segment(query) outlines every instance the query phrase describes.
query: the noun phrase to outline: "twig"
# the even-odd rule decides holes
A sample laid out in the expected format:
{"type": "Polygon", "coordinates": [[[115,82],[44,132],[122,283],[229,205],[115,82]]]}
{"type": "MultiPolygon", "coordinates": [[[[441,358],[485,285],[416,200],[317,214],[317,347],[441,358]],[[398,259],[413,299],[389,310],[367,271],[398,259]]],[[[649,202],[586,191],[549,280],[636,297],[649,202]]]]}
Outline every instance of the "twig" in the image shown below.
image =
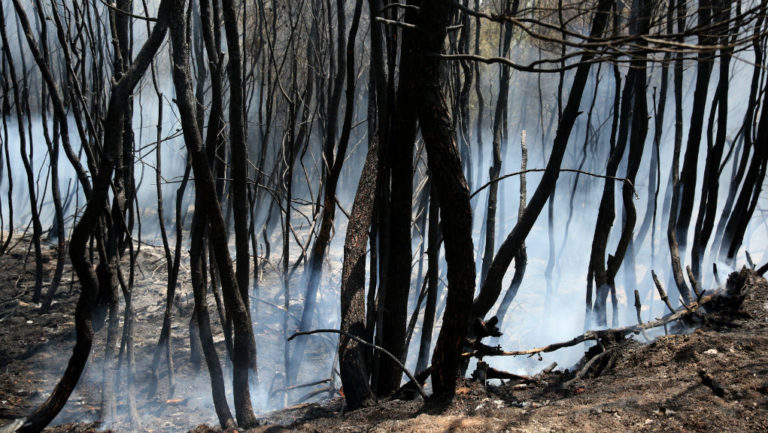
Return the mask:
{"type": "Polygon", "coordinates": [[[335,387],[330,386],[328,387],[327,387],[312,391],[299,398],[297,401],[300,403],[307,401],[307,400],[320,394],[327,393],[331,393],[335,391],[335,387]]]}
{"type": "Polygon", "coordinates": [[[419,11],[420,9],[418,6],[414,5],[403,4],[397,3],[392,3],[386,6],[385,6],[381,9],[380,9],[379,13],[381,13],[391,8],[412,9],[410,10],[419,11]]]}
{"type": "Polygon", "coordinates": [[[116,6],[114,4],[108,3],[104,0],[100,0],[100,2],[110,9],[120,14],[127,16],[131,18],[153,22],[157,22],[157,18],[148,17],[144,16],[136,15],[127,11],[120,9],[116,6]]]}
{"type": "Polygon", "coordinates": [[[285,391],[297,389],[314,386],[328,383],[332,381],[332,378],[329,378],[325,379],[309,383],[302,384],[290,386],[281,390],[277,390],[280,391],[285,391]]]}
{"type": "Polygon", "coordinates": [[[534,377],[538,377],[537,378],[550,373],[558,366],[557,362],[554,362],[548,366],[535,375],[534,377]]]}
{"type": "Polygon", "coordinates": [[[416,25],[407,23],[404,22],[391,20],[380,17],[376,17],[375,19],[380,22],[384,24],[390,25],[394,25],[402,27],[408,29],[416,29],[417,27],[416,25]]]}
{"type": "Polygon", "coordinates": [[[756,273],[761,276],[763,276],[768,270],[768,263],[766,263],[756,270],[756,273]]]}
{"type": "Polygon", "coordinates": [[[581,379],[592,366],[594,363],[608,355],[613,353],[615,349],[610,349],[602,352],[594,356],[586,362],[573,378],[563,383],[563,387],[566,388],[570,386],[574,381],[581,379]]]}
{"type": "Polygon", "coordinates": [[[334,333],[342,335],[354,340],[363,345],[379,351],[385,354],[395,362],[416,386],[420,395],[426,400],[428,397],[423,388],[413,375],[403,364],[398,358],[385,349],[374,344],[370,343],[359,337],[349,333],[348,332],[335,329],[316,329],[316,330],[297,332],[290,336],[287,340],[291,342],[295,337],[303,335],[309,335],[319,333],[334,333]]]}

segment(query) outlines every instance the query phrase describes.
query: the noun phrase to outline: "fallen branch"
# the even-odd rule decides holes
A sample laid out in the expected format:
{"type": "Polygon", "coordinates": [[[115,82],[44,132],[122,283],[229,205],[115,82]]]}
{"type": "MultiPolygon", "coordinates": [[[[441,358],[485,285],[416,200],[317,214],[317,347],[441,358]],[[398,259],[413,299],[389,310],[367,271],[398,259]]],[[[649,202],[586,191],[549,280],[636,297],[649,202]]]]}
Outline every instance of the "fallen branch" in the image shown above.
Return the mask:
{"type": "Polygon", "coordinates": [[[415,375],[415,380],[412,379],[408,382],[402,386],[393,394],[395,398],[403,398],[407,395],[411,395],[412,390],[418,386],[420,387],[428,379],[432,372],[433,368],[431,365],[415,375]]]}
{"type": "Polygon", "coordinates": [[[703,384],[710,388],[716,396],[723,398],[725,395],[725,390],[723,386],[709,373],[702,369],[698,373],[701,379],[703,384]]]}
{"type": "MultiPolygon", "coordinates": [[[[719,292],[702,297],[701,301],[683,307],[659,319],[641,324],[610,329],[589,331],[570,340],[532,349],[513,351],[483,351],[482,356],[511,356],[532,355],[551,352],[558,350],[562,348],[571,347],[586,341],[597,341],[635,333],[640,333],[645,330],[667,325],[672,322],[685,318],[694,314],[704,305],[713,300],[719,292]]],[[[463,353],[463,356],[476,356],[476,351],[463,353]]]]}
{"type": "Polygon", "coordinates": [[[586,373],[596,362],[613,353],[614,353],[615,349],[608,349],[594,356],[585,363],[583,367],[579,370],[573,378],[563,383],[563,387],[568,388],[571,384],[577,380],[581,379],[586,373]]]}
{"type": "Polygon", "coordinates": [[[761,276],[763,276],[768,270],[768,263],[766,263],[756,270],[756,273],[761,276]]]}
{"type": "Polygon", "coordinates": [[[324,384],[331,382],[332,382],[332,378],[328,378],[326,379],[325,379],[309,383],[301,384],[290,386],[278,391],[284,391],[297,389],[314,386],[324,384]]]}
{"type": "Polygon", "coordinates": [[[344,331],[333,329],[316,329],[316,330],[297,332],[290,336],[286,341],[290,341],[298,336],[315,334],[320,333],[336,333],[347,337],[365,346],[381,352],[386,355],[396,363],[415,385],[422,398],[426,400],[428,397],[420,383],[416,381],[416,377],[408,370],[398,358],[385,349],[377,345],[370,343],[359,337],[344,331]]]}
{"type": "Polygon", "coordinates": [[[332,386],[328,386],[330,387],[326,387],[316,390],[312,391],[304,395],[297,400],[298,403],[302,403],[316,396],[321,394],[326,393],[332,394],[336,392],[336,389],[332,386]]]}

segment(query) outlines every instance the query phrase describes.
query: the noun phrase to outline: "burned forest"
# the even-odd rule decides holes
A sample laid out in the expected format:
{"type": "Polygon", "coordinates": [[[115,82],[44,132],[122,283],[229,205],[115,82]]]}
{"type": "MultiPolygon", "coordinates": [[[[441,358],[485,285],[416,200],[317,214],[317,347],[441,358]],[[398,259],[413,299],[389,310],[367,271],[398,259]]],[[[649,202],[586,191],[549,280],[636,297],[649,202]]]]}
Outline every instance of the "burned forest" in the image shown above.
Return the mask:
{"type": "Polygon", "coordinates": [[[0,23],[0,432],[433,431],[768,431],[768,260],[768,202],[762,190],[768,166],[768,0],[683,0],[1,0],[0,23]]]}

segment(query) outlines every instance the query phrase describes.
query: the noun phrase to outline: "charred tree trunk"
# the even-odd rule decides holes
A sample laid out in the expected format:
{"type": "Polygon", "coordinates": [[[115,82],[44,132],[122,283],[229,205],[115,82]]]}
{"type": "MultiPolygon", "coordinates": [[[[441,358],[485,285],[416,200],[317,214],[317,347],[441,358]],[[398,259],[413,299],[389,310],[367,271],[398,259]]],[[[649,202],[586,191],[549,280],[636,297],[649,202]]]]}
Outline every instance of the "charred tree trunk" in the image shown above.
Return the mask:
{"type": "MultiPolygon", "coordinates": [[[[249,378],[250,338],[252,331],[250,316],[242,299],[235,275],[228,247],[226,226],[219,202],[215,200],[204,200],[203,210],[211,228],[211,241],[215,252],[218,271],[221,282],[223,295],[228,314],[232,319],[234,328],[233,379],[233,391],[238,423],[242,428],[255,425],[257,421],[251,405],[249,378]]],[[[195,105],[189,68],[189,46],[186,39],[187,26],[183,0],[174,0],[174,10],[170,28],[174,63],[173,76],[177,94],[177,101],[185,142],[191,158],[195,179],[196,193],[208,197],[216,197],[215,184],[203,146],[202,137],[197,125],[195,105]]]]}
{"type": "MultiPolygon", "coordinates": [[[[714,226],[718,202],[720,166],[725,146],[728,121],[728,100],[730,61],[733,49],[728,47],[729,43],[728,26],[719,29],[721,46],[727,47],[720,50],[718,85],[714,95],[713,108],[717,104],[717,133],[713,144],[709,140],[704,172],[702,178],[702,186],[697,219],[695,225],[693,244],[691,248],[691,265],[696,281],[702,282],[702,268],[703,256],[714,226]]],[[[726,1],[716,1],[716,16],[718,22],[727,22],[731,16],[730,11],[731,3],[726,1]]]]}
{"type": "MultiPolygon", "coordinates": [[[[82,287],[81,293],[75,313],[76,335],[76,344],[66,370],[49,397],[28,417],[26,423],[17,431],[28,432],[37,432],[50,423],[63,407],[78,381],[89,356],[93,338],[93,313],[100,290],[110,290],[102,287],[86,254],[86,244],[96,228],[95,236],[99,236],[97,221],[106,215],[108,192],[116,158],[120,156],[115,151],[120,148],[123,130],[123,111],[132,91],[146,70],[165,37],[170,13],[171,1],[165,0],[160,3],[155,26],[130,67],[115,85],[112,90],[105,121],[104,137],[98,172],[94,174],[93,189],[86,207],[72,233],[69,250],[71,261],[82,287]]],[[[31,34],[24,10],[18,0],[14,0],[14,6],[27,34],[31,34]]]]}
{"type": "MultiPolygon", "coordinates": [[[[677,215],[676,228],[676,235],[681,254],[685,257],[689,227],[694,205],[700,142],[704,128],[703,123],[711,74],[713,68],[714,56],[712,52],[703,51],[698,54],[696,84],[692,104],[692,109],[684,158],[680,178],[681,183],[680,203],[677,215]]],[[[713,7],[716,0],[700,0],[698,4],[698,26],[703,27],[712,23],[713,7]]],[[[714,45],[716,39],[713,32],[703,32],[698,36],[700,45],[714,45]]]]}
{"type": "Polygon", "coordinates": [[[429,360],[430,350],[432,341],[439,286],[438,273],[439,275],[439,258],[441,239],[439,231],[440,230],[439,217],[439,201],[435,187],[431,183],[430,188],[428,227],[428,241],[427,254],[428,258],[427,281],[427,294],[417,362],[415,372],[421,372],[426,370],[429,360]]]}
{"type": "MultiPolygon", "coordinates": [[[[480,280],[482,284],[486,276],[495,252],[496,228],[496,215],[499,183],[495,182],[500,174],[502,161],[501,156],[501,141],[506,138],[502,133],[508,103],[509,89],[511,70],[505,66],[501,66],[498,97],[494,114],[492,150],[492,162],[489,172],[489,179],[492,183],[489,189],[485,225],[485,241],[480,280]]],[[[512,24],[508,22],[503,25],[503,38],[501,52],[501,57],[507,57],[509,53],[513,29],[512,24]]],[[[511,3],[507,2],[504,10],[505,14],[513,15],[518,11],[510,9],[511,3]]]]}
{"type": "MultiPolygon", "coordinates": [[[[413,156],[416,133],[416,103],[414,95],[418,88],[415,83],[420,73],[415,59],[418,55],[414,42],[422,35],[410,29],[404,29],[401,49],[400,74],[395,106],[393,107],[388,148],[388,165],[390,169],[391,188],[388,206],[389,218],[389,237],[388,241],[386,279],[382,281],[380,309],[383,319],[376,333],[381,334],[381,346],[402,361],[406,333],[407,305],[411,276],[411,230],[413,179],[413,156]]],[[[388,395],[399,388],[402,375],[400,368],[388,357],[379,355],[379,367],[375,393],[380,396],[388,395]]],[[[405,20],[412,23],[416,21],[416,12],[409,8],[405,13],[405,20]]],[[[415,6],[419,2],[409,1],[410,5],[415,6]]]]}
{"type": "MultiPolygon", "coordinates": [[[[250,254],[248,234],[248,196],[247,192],[248,170],[248,155],[245,139],[245,115],[244,84],[242,80],[243,67],[238,26],[238,19],[233,0],[222,0],[222,7],[229,62],[227,69],[230,87],[229,114],[230,143],[232,160],[231,168],[232,180],[232,204],[234,212],[234,224],[236,251],[236,272],[237,284],[247,317],[247,322],[251,324],[249,291],[250,283],[250,254]]],[[[248,341],[248,365],[254,373],[254,380],[257,380],[256,369],[256,345],[252,325],[246,337],[248,341]]],[[[247,414],[250,410],[250,401],[240,403],[241,407],[237,408],[238,419],[243,426],[256,421],[250,419],[252,414],[247,414]]],[[[234,377],[235,382],[248,382],[248,372],[239,372],[243,377],[234,377]]],[[[235,400],[244,397],[236,395],[235,400]]]]}
{"type": "MultiPolygon", "coordinates": [[[[377,139],[373,137],[359,183],[346,233],[341,288],[341,330],[364,339],[368,337],[366,330],[365,281],[366,251],[368,236],[368,229],[372,221],[374,204],[379,172],[379,156],[377,139]]],[[[339,343],[339,362],[340,374],[348,408],[352,410],[372,404],[375,398],[368,381],[369,373],[365,353],[359,343],[346,337],[342,336],[339,343]]]]}
{"type": "MultiPolygon", "coordinates": [[[[690,291],[684,279],[681,264],[677,225],[680,194],[679,159],[682,145],[683,127],[683,53],[676,53],[674,76],[675,122],[675,135],[672,168],[672,190],[667,229],[667,236],[673,277],[681,297],[686,304],[690,302],[690,291]]],[[[683,31],[685,26],[685,2],[682,0],[678,1],[677,18],[678,33],[683,31]]]]}
{"type": "Polygon", "coordinates": [[[472,218],[468,186],[464,177],[452,122],[443,93],[440,60],[428,54],[442,52],[448,18],[454,6],[449,0],[422,2],[416,25],[422,30],[419,39],[412,41],[415,50],[412,57],[402,60],[406,62],[412,61],[420,71],[417,84],[417,97],[418,117],[427,150],[428,164],[441,206],[442,228],[448,272],[448,293],[441,331],[438,337],[432,359],[433,372],[432,377],[433,388],[436,395],[454,395],[463,339],[466,334],[470,311],[466,307],[471,302],[475,285],[475,273],[471,232],[472,218]]]}
{"type": "MultiPolygon", "coordinates": [[[[582,55],[580,64],[577,68],[568,101],[563,111],[563,115],[555,136],[552,152],[545,172],[524,213],[500,247],[490,267],[489,272],[479,294],[473,303],[472,312],[472,317],[484,317],[495,303],[501,292],[502,279],[513,258],[519,251],[554,188],[559,175],[560,167],[571,131],[579,113],[579,108],[591,65],[590,61],[595,55],[588,52],[582,55]]],[[[606,26],[608,15],[614,0],[600,0],[597,5],[590,34],[593,38],[601,35],[606,26]]]]}

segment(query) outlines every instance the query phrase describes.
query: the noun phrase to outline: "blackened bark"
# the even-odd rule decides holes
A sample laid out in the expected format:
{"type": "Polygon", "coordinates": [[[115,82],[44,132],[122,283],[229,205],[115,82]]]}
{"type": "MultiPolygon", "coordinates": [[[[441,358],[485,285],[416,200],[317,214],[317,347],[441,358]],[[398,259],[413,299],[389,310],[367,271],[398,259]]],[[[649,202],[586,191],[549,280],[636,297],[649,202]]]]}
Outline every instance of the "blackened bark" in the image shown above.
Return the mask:
{"type": "MultiPolygon", "coordinates": [[[[527,266],[527,250],[524,242],[514,257],[515,263],[515,271],[511,282],[501,301],[495,316],[498,320],[497,325],[500,330],[502,328],[502,324],[509,307],[514,299],[522,282],[527,266]]],[[[519,198],[518,219],[524,215],[526,207],[527,197],[527,180],[524,172],[527,168],[527,155],[526,132],[524,129],[521,134],[521,171],[523,172],[520,177],[520,191],[519,198]]]]}
{"type": "Polygon", "coordinates": [[[720,260],[725,259],[730,245],[730,239],[726,239],[724,235],[726,226],[731,214],[739,187],[747,169],[749,158],[753,143],[753,124],[757,113],[759,84],[764,66],[764,57],[763,50],[764,44],[757,36],[762,30],[765,14],[761,13],[755,23],[753,34],[755,38],[753,42],[753,49],[755,57],[754,66],[747,106],[742,126],[742,136],[743,148],[739,159],[738,166],[732,176],[728,194],[716,231],[712,248],[712,253],[717,253],[720,260]]]}
{"type": "MultiPolygon", "coordinates": [[[[248,167],[248,155],[245,138],[244,112],[245,114],[244,87],[242,76],[243,64],[241,54],[237,14],[232,0],[222,0],[222,7],[229,62],[227,70],[230,84],[229,113],[230,144],[231,148],[232,200],[236,250],[236,278],[240,294],[249,323],[251,323],[249,294],[250,280],[250,251],[248,235],[248,199],[247,195],[248,167]]],[[[250,408],[250,402],[238,402],[241,397],[235,394],[237,416],[241,426],[253,425],[256,421],[250,408]]],[[[256,347],[254,334],[251,325],[247,335],[248,343],[248,362],[256,380],[256,347]]],[[[248,381],[248,371],[237,381],[248,381]]]]}
{"type": "Polygon", "coordinates": [[[768,92],[765,92],[760,115],[755,144],[755,151],[744,179],[741,190],[724,231],[724,237],[726,241],[721,248],[721,252],[729,262],[734,262],[736,254],[741,246],[748,223],[754,212],[766,173],[766,167],[768,163],[768,146],[764,146],[768,139],[768,92]]]}
{"type": "MultiPolygon", "coordinates": [[[[368,229],[372,221],[375,196],[379,172],[379,156],[377,139],[373,138],[370,143],[366,160],[359,182],[346,234],[341,286],[341,330],[364,339],[368,337],[366,330],[365,284],[366,249],[368,238],[368,229]]],[[[368,382],[369,374],[365,353],[359,343],[341,335],[338,349],[340,374],[348,407],[352,410],[370,405],[375,398],[368,382]]]]}
{"type": "MultiPolygon", "coordinates": [[[[691,250],[691,265],[696,281],[702,282],[702,274],[701,270],[705,249],[713,230],[717,211],[719,187],[720,165],[725,146],[728,121],[728,100],[730,61],[733,49],[728,47],[728,26],[720,30],[721,34],[720,41],[725,48],[720,50],[719,71],[719,79],[713,104],[717,104],[717,132],[713,146],[709,142],[704,172],[702,178],[702,186],[697,219],[695,225],[693,244],[691,250]]],[[[724,22],[730,19],[730,2],[717,1],[717,21],[724,22]]]]}
{"type": "MultiPolygon", "coordinates": [[[[338,54],[338,65],[339,71],[334,88],[338,90],[339,99],[346,77],[345,108],[341,134],[336,146],[335,134],[339,100],[333,95],[334,102],[331,108],[333,127],[328,128],[325,145],[328,151],[325,156],[329,169],[324,186],[324,202],[320,228],[309,259],[307,287],[305,294],[305,303],[298,331],[306,331],[310,330],[317,299],[317,293],[322,275],[322,266],[331,236],[336,210],[336,190],[350,140],[356,85],[354,52],[363,2],[357,1],[355,7],[349,35],[345,34],[343,7],[339,6],[339,38],[342,42],[339,48],[344,48],[338,54]],[[348,41],[344,43],[344,37],[348,37],[348,41]],[[332,152],[335,146],[337,152],[332,152]]],[[[297,369],[303,357],[306,339],[298,339],[290,366],[297,369]]],[[[295,374],[289,376],[295,379],[295,374]]]]}
{"type": "MultiPolygon", "coordinates": [[[[615,214],[614,207],[614,181],[606,180],[595,230],[591,260],[597,290],[594,310],[596,325],[607,326],[607,314],[606,301],[609,290],[612,295],[613,313],[612,326],[618,326],[618,310],[615,293],[616,287],[615,278],[630,245],[637,216],[633,201],[634,189],[630,184],[624,183],[622,190],[622,199],[625,211],[624,223],[617,247],[613,255],[609,255],[604,266],[606,245],[615,214]]],[[[616,144],[612,150],[607,169],[607,176],[615,176],[628,140],[630,147],[627,162],[627,179],[634,184],[641,160],[648,129],[645,64],[646,54],[641,43],[641,51],[634,53],[632,67],[627,75],[622,97],[619,134],[616,144]]],[[[646,1],[640,0],[633,5],[632,18],[630,22],[631,33],[638,35],[648,34],[651,9],[646,1]]],[[[627,271],[634,272],[634,268],[627,271]]]]}
{"type": "MultiPolygon", "coordinates": [[[[500,174],[502,161],[501,156],[501,142],[503,138],[502,126],[505,122],[509,93],[509,88],[511,71],[507,66],[501,66],[501,73],[498,97],[494,114],[492,150],[492,162],[489,172],[489,179],[492,183],[489,189],[485,225],[485,241],[480,282],[484,281],[493,258],[495,251],[496,229],[496,216],[499,184],[495,181],[500,174]]],[[[503,41],[500,55],[507,58],[510,48],[513,28],[510,22],[505,22],[502,29],[503,35],[503,41]]],[[[507,1],[504,14],[513,14],[517,11],[510,11],[511,4],[507,1]]]]}
{"type": "Polygon", "coordinates": [[[440,61],[429,54],[442,52],[446,31],[446,27],[453,5],[449,0],[422,2],[416,25],[420,30],[418,40],[413,41],[413,56],[402,60],[411,63],[410,67],[419,66],[417,102],[418,116],[427,151],[428,163],[441,206],[442,228],[448,272],[448,292],[442,326],[432,358],[433,372],[433,388],[436,395],[454,395],[463,339],[466,334],[469,311],[466,307],[471,301],[474,292],[475,274],[471,228],[472,217],[468,187],[463,173],[452,120],[443,94],[440,61]]]}
{"type": "MultiPolygon", "coordinates": [[[[681,152],[683,129],[683,98],[682,94],[683,80],[683,53],[676,53],[674,76],[675,122],[675,132],[672,169],[672,190],[667,227],[667,236],[673,275],[677,288],[684,302],[689,303],[691,298],[690,291],[684,279],[681,265],[677,232],[678,209],[680,196],[679,157],[681,152]]],[[[681,0],[678,4],[676,21],[678,33],[683,31],[685,24],[685,2],[681,0]]]]}
{"type": "MultiPolygon", "coordinates": [[[[203,208],[211,229],[211,241],[215,254],[224,300],[228,314],[232,319],[234,328],[233,373],[233,391],[238,422],[241,427],[253,426],[256,422],[250,399],[250,384],[248,379],[250,346],[249,342],[252,329],[250,317],[240,294],[228,247],[226,226],[219,202],[215,200],[205,199],[203,208]]],[[[195,103],[189,67],[189,48],[186,38],[186,23],[183,0],[174,0],[174,9],[170,27],[174,62],[173,75],[177,96],[177,102],[186,146],[191,157],[196,189],[196,193],[206,197],[216,197],[215,183],[203,147],[202,137],[197,125],[195,103]]]]}
{"type": "MultiPolygon", "coordinates": [[[[26,423],[17,431],[24,432],[38,432],[51,422],[63,407],[80,378],[90,353],[93,337],[92,316],[99,290],[99,284],[92,265],[86,256],[86,245],[99,219],[104,213],[107,203],[109,186],[117,155],[115,151],[120,145],[122,138],[123,110],[130,94],[146,70],[165,37],[168,25],[171,4],[170,0],[163,0],[158,9],[157,21],[147,40],[126,72],[112,89],[105,121],[103,145],[98,173],[94,173],[93,190],[87,205],[72,233],[69,250],[72,265],[80,281],[82,289],[75,313],[76,343],[66,369],[50,396],[28,417],[26,423]]],[[[14,0],[14,5],[20,18],[26,18],[19,0],[14,0]]]]}
{"type": "MultiPolygon", "coordinates": [[[[684,257],[687,244],[688,230],[692,216],[695,196],[699,150],[702,134],[704,129],[703,122],[707,99],[710,78],[713,67],[714,57],[712,52],[703,51],[698,54],[696,65],[697,69],[696,82],[692,105],[692,109],[687,142],[680,178],[681,183],[680,202],[676,224],[676,235],[680,250],[684,257]]],[[[713,0],[701,0],[698,4],[698,26],[707,26],[712,22],[713,8],[713,0]]],[[[704,32],[697,37],[700,45],[713,45],[716,41],[713,32],[704,32]]]]}
{"type": "MultiPolygon", "coordinates": [[[[416,39],[420,36],[410,29],[405,29],[403,33],[399,85],[397,90],[396,105],[392,112],[388,157],[388,164],[390,168],[391,190],[388,206],[389,218],[389,237],[388,241],[386,279],[382,281],[383,298],[379,306],[383,315],[382,326],[377,328],[377,333],[381,333],[381,346],[397,357],[402,361],[406,331],[408,293],[410,289],[411,263],[411,230],[413,175],[413,155],[416,132],[416,109],[414,95],[418,88],[415,83],[420,72],[416,64],[416,39]]],[[[377,353],[379,357],[379,367],[376,388],[377,395],[387,395],[398,389],[401,383],[402,371],[390,358],[377,353]]],[[[416,13],[410,8],[405,14],[405,21],[412,23],[416,21],[416,13]]],[[[412,0],[408,3],[413,6],[419,3],[412,0]]]]}
{"type": "Polygon", "coordinates": [[[415,372],[420,372],[426,370],[429,360],[430,350],[432,341],[435,317],[439,286],[439,256],[441,240],[439,232],[439,201],[435,187],[432,184],[430,188],[429,221],[428,219],[428,243],[427,254],[428,258],[427,281],[427,295],[420,341],[419,350],[415,372]]]}
{"type": "MultiPolygon", "coordinates": [[[[22,161],[23,169],[26,174],[27,188],[33,231],[32,243],[35,251],[35,281],[33,289],[33,302],[39,302],[42,294],[42,285],[43,269],[41,245],[42,229],[38,209],[35,177],[27,148],[29,143],[30,153],[33,148],[31,129],[28,138],[25,132],[24,125],[23,108],[26,102],[27,113],[29,109],[29,104],[26,95],[28,91],[26,83],[26,74],[22,74],[23,79],[19,80],[16,73],[16,69],[10,51],[7,38],[3,28],[3,47],[10,75],[13,92],[14,104],[17,118],[19,151],[22,161]]],[[[0,22],[5,27],[5,17],[0,15],[0,22]]],[[[24,69],[23,52],[22,53],[22,69],[24,69]]]]}
{"type": "Polygon", "coordinates": [[[202,351],[208,368],[211,385],[212,396],[215,410],[222,428],[231,428],[235,426],[235,421],[228,406],[222,370],[213,340],[206,298],[206,285],[205,270],[206,262],[204,253],[206,234],[206,227],[203,208],[204,199],[200,194],[196,194],[195,201],[195,209],[192,221],[192,230],[190,234],[191,243],[190,248],[190,270],[194,299],[194,313],[202,351]]]}

